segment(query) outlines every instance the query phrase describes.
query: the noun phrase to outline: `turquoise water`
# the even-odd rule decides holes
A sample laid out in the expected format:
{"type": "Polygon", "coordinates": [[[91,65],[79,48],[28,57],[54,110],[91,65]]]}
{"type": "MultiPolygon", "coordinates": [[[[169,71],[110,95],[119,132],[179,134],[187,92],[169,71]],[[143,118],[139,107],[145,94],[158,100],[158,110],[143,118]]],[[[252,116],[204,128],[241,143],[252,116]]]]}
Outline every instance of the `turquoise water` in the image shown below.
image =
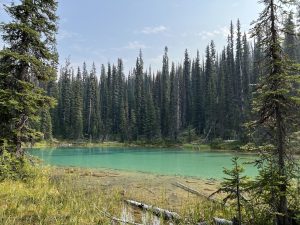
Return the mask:
{"type": "MultiPolygon", "coordinates": [[[[90,148],[77,148],[51,148],[35,149],[29,150],[29,153],[42,159],[45,164],[60,166],[72,166],[84,168],[101,168],[140,172],[144,172],[165,175],[171,175],[188,176],[208,179],[209,178],[219,179],[223,177],[223,167],[232,168],[231,158],[235,155],[233,153],[229,153],[209,151],[200,152],[196,151],[176,149],[164,149],[128,148],[112,147],[90,148]]],[[[245,165],[246,175],[253,176],[257,173],[256,169],[250,165],[245,165]]],[[[252,155],[240,154],[241,162],[249,162],[256,157],[252,155]]]]}

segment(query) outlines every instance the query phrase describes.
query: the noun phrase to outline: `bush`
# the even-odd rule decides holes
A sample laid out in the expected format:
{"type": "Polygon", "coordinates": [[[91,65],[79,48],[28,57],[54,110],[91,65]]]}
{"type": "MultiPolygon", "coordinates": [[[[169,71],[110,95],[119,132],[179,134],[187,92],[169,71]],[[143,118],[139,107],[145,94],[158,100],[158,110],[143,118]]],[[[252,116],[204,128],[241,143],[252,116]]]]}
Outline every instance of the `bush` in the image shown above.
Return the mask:
{"type": "Polygon", "coordinates": [[[8,151],[4,150],[0,156],[0,181],[9,180],[21,180],[25,181],[31,178],[35,177],[36,173],[34,166],[32,165],[27,157],[18,157],[13,154],[9,153],[8,151]]]}

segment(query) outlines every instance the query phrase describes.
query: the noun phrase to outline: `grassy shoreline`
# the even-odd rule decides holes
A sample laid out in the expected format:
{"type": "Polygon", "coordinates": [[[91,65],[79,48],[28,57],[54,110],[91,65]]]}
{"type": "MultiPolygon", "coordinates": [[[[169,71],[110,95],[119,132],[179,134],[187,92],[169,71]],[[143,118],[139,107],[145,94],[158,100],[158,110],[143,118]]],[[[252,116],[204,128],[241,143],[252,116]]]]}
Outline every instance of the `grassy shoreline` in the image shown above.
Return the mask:
{"type": "Polygon", "coordinates": [[[33,145],[27,145],[23,147],[28,148],[39,148],[62,147],[134,147],[157,148],[178,148],[192,150],[200,151],[204,150],[235,151],[240,150],[242,144],[238,142],[230,142],[206,143],[200,143],[196,142],[188,143],[178,143],[162,142],[158,143],[152,142],[153,143],[138,141],[140,142],[129,142],[131,143],[125,142],[111,141],[99,142],[79,141],[59,140],[55,140],[51,141],[42,141],[38,142],[33,145]]]}
{"type": "MultiPolygon", "coordinates": [[[[41,169],[35,179],[26,181],[27,182],[9,180],[0,182],[0,224],[6,224],[95,224],[111,224],[110,218],[100,213],[104,211],[121,219],[125,199],[131,199],[150,204],[176,212],[184,218],[189,218],[190,222],[195,223],[200,220],[211,220],[213,216],[224,216],[229,219],[234,215],[232,209],[224,209],[214,205],[205,199],[191,195],[185,191],[174,187],[171,183],[177,181],[202,191],[206,195],[217,189],[218,183],[214,183],[205,184],[205,181],[191,178],[182,178],[166,176],[148,175],[146,180],[144,174],[126,173],[122,173],[114,171],[103,171],[76,169],[60,169],[51,167],[41,169]],[[195,208],[202,212],[200,215],[194,210],[195,208]]],[[[133,212],[137,222],[141,222],[141,211],[138,210],[133,212]]]]}

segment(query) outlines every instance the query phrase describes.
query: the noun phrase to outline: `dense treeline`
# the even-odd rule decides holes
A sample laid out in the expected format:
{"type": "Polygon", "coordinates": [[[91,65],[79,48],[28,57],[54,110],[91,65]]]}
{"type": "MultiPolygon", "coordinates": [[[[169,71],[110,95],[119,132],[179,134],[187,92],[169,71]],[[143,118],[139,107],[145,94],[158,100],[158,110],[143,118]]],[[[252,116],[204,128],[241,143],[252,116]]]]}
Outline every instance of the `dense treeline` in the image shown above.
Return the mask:
{"type": "MultiPolygon", "coordinates": [[[[51,82],[45,87],[49,95],[56,98],[58,102],[57,107],[51,111],[51,119],[48,111],[42,111],[41,129],[47,139],[52,138],[52,129],[54,137],[66,139],[117,140],[125,141],[144,140],[152,141],[159,138],[175,141],[186,140],[196,136],[201,137],[207,141],[215,138],[240,140],[245,141],[248,136],[243,124],[251,118],[251,101],[257,84],[263,71],[259,63],[264,55],[259,35],[253,42],[249,42],[246,33],[242,34],[239,20],[237,21],[236,30],[231,22],[227,46],[218,54],[213,41],[207,46],[205,58],[200,60],[198,51],[196,58],[191,59],[187,50],[185,51],[183,64],[176,64],[169,61],[168,50],[166,46],[162,62],[162,69],[155,73],[150,69],[144,69],[144,62],[141,51],[137,59],[135,68],[126,76],[123,70],[123,62],[119,58],[116,65],[102,65],[100,73],[94,64],[89,72],[85,63],[82,68],[75,69],[71,68],[69,60],[61,70],[58,82],[51,82]]],[[[300,54],[299,41],[296,34],[292,12],[287,19],[285,27],[288,31],[283,46],[287,54],[294,60],[298,60],[300,54]]]]}
{"type": "MultiPolygon", "coordinates": [[[[216,138],[246,140],[247,132],[243,125],[248,122],[247,130],[252,131],[253,137],[263,140],[247,146],[260,152],[254,163],[258,170],[258,175],[250,180],[242,174],[243,170],[238,161],[238,156],[233,159],[233,170],[223,170],[227,176],[218,191],[227,193],[224,202],[231,200],[226,209],[237,211],[233,224],[267,224],[286,225],[299,224],[300,212],[299,205],[299,161],[292,156],[299,147],[300,99],[299,84],[300,60],[299,35],[295,27],[292,13],[287,14],[286,8],[295,6],[296,0],[262,0],[263,8],[251,31],[255,41],[249,44],[246,34],[242,35],[239,21],[235,32],[232,23],[227,46],[218,55],[213,41],[207,46],[205,59],[200,59],[198,52],[196,59],[191,59],[186,50],[183,65],[169,62],[167,47],[162,60],[162,70],[155,73],[144,68],[142,52],[137,59],[135,69],[126,77],[123,71],[123,64],[121,59],[114,65],[101,66],[100,76],[94,64],[90,72],[85,65],[75,71],[68,61],[61,71],[59,80],[55,82],[58,59],[55,37],[57,30],[57,2],[53,0],[22,0],[17,4],[4,7],[12,21],[0,24],[3,39],[7,45],[0,53],[0,183],[8,179],[7,188],[15,185],[16,180],[22,180],[31,189],[49,180],[52,189],[54,184],[48,175],[40,181],[35,180],[34,160],[29,160],[22,145],[39,139],[41,135],[46,139],[51,139],[53,134],[58,138],[102,140],[112,139],[124,141],[165,139],[173,141],[180,141],[184,138],[200,137],[205,140],[216,138]],[[58,105],[53,109],[55,97],[58,105]]],[[[24,223],[24,215],[13,210],[6,210],[8,218],[20,218],[24,223]]],[[[44,219],[31,212],[26,214],[28,221],[44,219]]],[[[64,203],[74,205],[74,199],[64,198],[64,203]]],[[[53,195],[46,199],[43,193],[42,202],[53,201],[53,195]]],[[[3,207],[13,209],[18,204],[3,207]]],[[[210,204],[211,214],[217,215],[210,204]]],[[[26,198],[23,194],[18,200],[26,198]]],[[[34,193],[29,199],[36,198],[34,193]]]]}

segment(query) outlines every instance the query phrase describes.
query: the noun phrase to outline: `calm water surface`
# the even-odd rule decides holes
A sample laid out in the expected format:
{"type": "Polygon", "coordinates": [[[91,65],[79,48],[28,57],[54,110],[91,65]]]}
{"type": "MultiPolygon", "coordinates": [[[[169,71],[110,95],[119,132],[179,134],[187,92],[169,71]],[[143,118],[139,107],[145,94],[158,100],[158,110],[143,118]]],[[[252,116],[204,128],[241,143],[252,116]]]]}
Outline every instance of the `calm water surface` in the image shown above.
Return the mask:
{"type": "MultiPolygon", "coordinates": [[[[223,177],[223,167],[232,168],[232,164],[231,159],[234,155],[234,153],[229,153],[209,151],[200,152],[196,151],[176,149],[165,149],[131,148],[109,147],[91,148],[73,147],[71,148],[53,148],[33,149],[29,151],[30,154],[40,158],[47,164],[58,166],[72,166],[84,168],[103,168],[129,171],[155,173],[155,174],[166,175],[192,176],[200,178],[210,178],[219,179],[223,177]]],[[[252,176],[256,175],[257,171],[252,165],[244,165],[247,175],[252,176]]],[[[256,158],[253,155],[239,154],[241,158],[241,162],[248,162],[256,158]]]]}

